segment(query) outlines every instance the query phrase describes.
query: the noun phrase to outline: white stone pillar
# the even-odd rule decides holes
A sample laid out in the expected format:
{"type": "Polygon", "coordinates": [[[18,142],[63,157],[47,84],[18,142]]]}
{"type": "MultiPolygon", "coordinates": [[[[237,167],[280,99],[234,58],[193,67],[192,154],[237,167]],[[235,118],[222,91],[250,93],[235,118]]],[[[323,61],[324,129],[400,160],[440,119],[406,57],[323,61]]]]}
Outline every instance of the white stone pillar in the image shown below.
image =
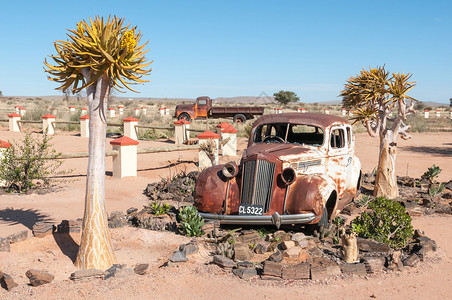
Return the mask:
{"type": "Polygon", "coordinates": [[[147,107],[144,106],[142,107],[141,108],[144,115],[147,115],[147,107]]]}
{"type": "Polygon", "coordinates": [[[15,113],[19,114],[20,110],[20,106],[17,105],[13,108],[15,108],[15,113]]]}
{"type": "Polygon", "coordinates": [[[450,110],[450,119],[452,119],[452,110],[450,110]]]}
{"type": "Polygon", "coordinates": [[[300,113],[301,113],[302,108],[301,110],[301,108],[297,108],[297,112],[300,113]]]}
{"type": "Polygon", "coordinates": [[[227,140],[229,138],[228,142],[222,146],[222,156],[236,156],[237,152],[237,130],[231,125],[229,125],[229,126],[223,129],[222,128],[221,136],[223,141],[227,140]]]}
{"type": "Polygon", "coordinates": [[[189,127],[190,122],[187,121],[183,119],[182,119],[175,122],[174,121],[175,129],[175,142],[177,146],[179,146],[186,143],[186,140],[187,142],[189,138],[189,134],[187,134],[187,130],[189,127]]]}
{"type": "Polygon", "coordinates": [[[124,124],[124,136],[128,137],[134,140],[138,140],[137,136],[137,132],[136,125],[138,125],[139,120],[133,117],[129,117],[123,120],[124,124]]]}
{"type": "Polygon", "coordinates": [[[128,137],[124,136],[123,137],[110,141],[110,144],[113,146],[113,150],[119,151],[119,155],[113,157],[113,177],[119,178],[130,177],[130,176],[135,177],[137,176],[137,146],[139,142],[128,137]]]}
{"type": "Polygon", "coordinates": [[[83,138],[88,138],[89,136],[89,115],[85,115],[79,118],[80,122],[81,136],[83,138]]]}
{"type": "Polygon", "coordinates": [[[47,115],[42,116],[43,124],[43,133],[47,132],[48,135],[53,135],[55,134],[55,130],[53,122],[55,121],[56,117],[50,114],[45,114],[47,115]]]}
{"type": "Polygon", "coordinates": [[[51,109],[50,107],[50,112],[51,114],[56,116],[57,114],[57,109],[53,107],[51,109]]]}
{"type": "Polygon", "coordinates": [[[161,116],[165,115],[165,108],[161,107],[159,109],[159,113],[161,116]]]}
{"type": "Polygon", "coordinates": [[[170,114],[170,108],[169,107],[165,107],[165,115],[169,116],[170,114]]]}
{"type": "Polygon", "coordinates": [[[348,114],[349,112],[349,116],[353,116],[353,114],[352,110],[349,110],[348,114]]]}
{"type": "Polygon", "coordinates": [[[342,108],[341,113],[342,116],[346,116],[347,114],[347,112],[345,108],[342,108]]]}
{"type": "Polygon", "coordinates": [[[22,117],[23,116],[26,114],[26,108],[24,107],[20,107],[19,109],[19,113],[22,117]]]}
{"type": "Polygon", "coordinates": [[[306,113],[306,109],[304,108],[302,108],[301,111],[302,113],[306,113]]]}
{"type": "Polygon", "coordinates": [[[123,115],[124,109],[124,107],[122,106],[118,106],[119,114],[119,115],[123,115]]]}
{"type": "Polygon", "coordinates": [[[328,108],[327,107],[324,111],[325,114],[329,114],[330,112],[328,108]]]}
{"type": "MultiPolygon", "coordinates": [[[[11,147],[11,144],[6,141],[0,140],[0,159],[1,161],[4,157],[4,153],[7,149],[11,147]]],[[[0,187],[6,186],[6,181],[2,180],[0,180],[0,187]]]]}
{"type": "Polygon", "coordinates": [[[9,121],[9,131],[15,132],[19,132],[21,131],[20,129],[21,127],[19,121],[20,121],[22,116],[16,113],[13,113],[8,115],[9,121]]]}
{"type": "Polygon", "coordinates": [[[69,106],[69,110],[70,112],[74,112],[75,111],[75,107],[73,106],[69,106]]]}
{"type": "Polygon", "coordinates": [[[133,109],[135,110],[135,116],[138,116],[140,112],[140,109],[138,108],[133,109]]]}
{"type": "MultiPolygon", "coordinates": [[[[214,158],[214,162],[216,166],[218,163],[218,148],[220,135],[212,132],[211,131],[207,131],[198,135],[199,145],[205,144],[211,141],[215,143],[214,158]]],[[[204,151],[200,150],[199,153],[199,163],[198,168],[203,169],[212,166],[212,161],[204,151]]]]}
{"type": "Polygon", "coordinates": [[[116,117],[115,116],[115,109],[113,108],[108,108],[109,112],[109,116],[112,118],[116,117]]]}
{"type": "Polygon", "coordinates": [[[88,109],[86,107],[82,107],[81,110],[81,116],[84,116],[88,114],[88,109]]]}
{"type": "Polygon", "coordinates": [[[427,110],[424,110],[424,118],[428,119],[429,117],[429,110],[425,109],[427,110]]]}
{"type": "Polygon", "coordinates": [[[437,109],[436,112],[436,117],[438,117],[439,118],[441,114],[440,109],[437,109]]]}

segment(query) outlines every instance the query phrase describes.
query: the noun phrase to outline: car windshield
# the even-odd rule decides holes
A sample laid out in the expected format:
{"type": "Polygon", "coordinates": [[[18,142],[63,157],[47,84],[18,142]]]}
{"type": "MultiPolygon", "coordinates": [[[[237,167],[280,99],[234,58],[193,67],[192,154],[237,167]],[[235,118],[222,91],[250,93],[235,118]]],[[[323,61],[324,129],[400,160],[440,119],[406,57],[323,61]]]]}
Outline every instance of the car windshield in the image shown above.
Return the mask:
{"type": "Polygon", "coordinates": [[[279,123],[262,124],[256,129],[253,140],[257,143],[285,143],[316,146],[321,146],[324,141],[324,130],[317,126],[301,124],[279,123]]]}

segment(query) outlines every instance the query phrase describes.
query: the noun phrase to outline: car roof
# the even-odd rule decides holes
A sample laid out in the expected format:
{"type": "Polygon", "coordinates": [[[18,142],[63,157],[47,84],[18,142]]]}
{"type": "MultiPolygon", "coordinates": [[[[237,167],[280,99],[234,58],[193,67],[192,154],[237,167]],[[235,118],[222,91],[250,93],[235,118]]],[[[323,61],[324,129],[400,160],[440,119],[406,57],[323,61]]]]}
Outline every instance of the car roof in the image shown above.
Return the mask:
{"type": "Polygon", "coordinates": [[[295,112],[291,113],[272,114],[264,115],[259,118],[254,122],[253,127],[258,126],[262,124],[273,123],[285,123],[302,124],[318,126],[324,128],[328,127],[335,124],[349,124],[349,122],[343,118],[337,116],[317,113],[304,113],[295,112]]]}

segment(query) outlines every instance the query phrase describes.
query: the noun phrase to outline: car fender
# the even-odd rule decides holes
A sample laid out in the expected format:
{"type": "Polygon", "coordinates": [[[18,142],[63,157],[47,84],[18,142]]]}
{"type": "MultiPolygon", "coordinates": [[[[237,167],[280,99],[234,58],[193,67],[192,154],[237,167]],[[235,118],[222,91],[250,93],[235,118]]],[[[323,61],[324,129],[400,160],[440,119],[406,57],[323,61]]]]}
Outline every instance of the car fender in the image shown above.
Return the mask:
{"type": "Polygon", "coordinates": [[[286,212],[290,214],[298,214],[310,211],[314,212],[320,219],[324,208],[331,194],[337,190],[335,182],[328,176],[320,174],[312,174],[310,175],[303,175],[296,179],[294,183],[288,187],[286,202],[286,212]]]}

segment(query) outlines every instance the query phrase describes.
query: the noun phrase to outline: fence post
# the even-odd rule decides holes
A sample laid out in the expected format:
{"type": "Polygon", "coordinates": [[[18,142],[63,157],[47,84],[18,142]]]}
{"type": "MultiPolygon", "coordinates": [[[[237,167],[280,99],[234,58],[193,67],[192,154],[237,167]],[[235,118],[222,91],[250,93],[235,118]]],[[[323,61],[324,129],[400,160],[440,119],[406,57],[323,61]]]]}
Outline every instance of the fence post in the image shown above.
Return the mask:
{"type": "Polygon", "coordinates": [[[110,143],[113,147],[113,150],[119,151],[119,155],[113,157],[113,177],[119,178],[123,178],[128,176],[137,177],[137,146],[139,142],[128,137],[124,136],[123,137],[110,141],[110,143]]]}
{"type": "Polygon", "coordinates": [[[325,108],[324,111],[325,114],[329,114],[330,112],[328,108],[325,108]]]}
{"type": "Polygon", "coordinates": [[[429,110],[425,109],[424,112],[424,118],[427,119],[429,118],[429,110]]]}
{"type": "Polygon", "coordinates": [[[15,108],[15,113],[19,114],[20,110],[20,106],[18,105],[17,105],[13,108],[15,108]]]}
{"type": "Polygon", "coordinates": [[[450,110],[450,119],[452,119],[452,110],[450,110]]]}
{"type": "Polygon", "coordinates": [[[346,116],[347,114],[347,112],[345,108],[342,108],[341,113],[342,116],[346,116]]]}
{"type": "Polygon", "coordinates": [[[140,109],[138,108],[133,109],[135,110],[135,116],[138,116],[140,111],[140,109]]]}
{"type": "Polygon", "coordinates": [[[123,120],[124,124],[124,136],[128,137],[134,140],[138,140],[137,136],[137,132],[136,125],[138,125],[138,122],[139,120],[133,117],[129,117],[123,120]]]}
{"type": "Polygon", "coordinates": [[[306,109],[304,108],[302,108],[301,111],[301,113],[306,113],[306,109]]]}
{"type": "Polygon", "coordinates": [[[109,116],[112,118],[116,117],[115,116],[115,108],[110,107],[109,109],[108,107],[109,112],[109,116]]]}
{"type": "Polygon", "coordinates": [[[80,122],[81,136],[83,138],[88,138],[89,136],[89,115],[84,115],[79,118],[80,122]]]}
{"type": "Polygon", "coordinates": [[[86,107],[82,107],[81,110],[81,116],[84,116],[88,114],[88,109],[86,107]]]}
{"type": "Polygon", "coordinates": [[[170,114],[170,108],[169,107],[165,107],[165,115],[169,116],[170,114]]]}
{"type": "Polygon", "coordinates": [[[16,132],[20,132],[20,125],[18,121],[20,121],[22,116],[16,113],[13,113],[8,115],[9,121],[9,131],[16,132]]]}
{"type": "Polygon", "coordinates": [[[228,142],[222,146],[222,156],[236,156],[237,148],[237,130],[231,125],[229,125],[229,126],[223,129],[222,128],[221,134],[222,140],[225,140],[229,138],[228,142]]]}
{"type": "Polygon", "coordinates": [[[23,116],[26,114],[26,108],[24,107],[20,107],[19,109],[19,113],[22,117],[23,116]]]}
{"type": "Polygon", "coordinates": [[[143,106],[141,108],[143,112],[144,115],[147,115],[147,107],[143,106]]]}
{"type": "Polygon", "coordinates": [[[209,167],[213,165],[217,165],[218,163],[218,148],[220,135],[212,132],[211,131],[207,131],[197,136],[199,141],[199,146],[207,144],[211,141],[214,143],[214,151],[213,156],[214,154],[213,161],[212,161],[205,151],[204,151],[200,149],[199,154],[199,163],[198,167],[201,169],[209,167]]]}
{"type": "Polygon", "coordinates": [[[75,107],[73,106],[69,106],[69,110],[70,112],[74,112],[75,111],[75,107]]]}
{"type": "Polygon", "coordinates": [[[440,109],[437,109],[436,112],[436,117],[438,117],[439,119],[441,112],[440,114],[440,109]]]}
{"type": "Polygon", "coordinates": [[[48,135],[54,135],[55,131],[54,125],[53,122],[55,122],[56,117],[50,114],[45,114],[47,115],[42,116],[43,127],[43,133],[47,132],[48,135]]]}
{"type": "Polygon", "coordinates": [[[161,107],[160,106],[159,111],[160,115],[163,116],[165,115],[165,108],[161,107]]]}
{"type": "MultiPolygon", "coordinates": [[[[0,159],[1,161],[4,157],[4,153],[7,149],[11,147],[11,144],[5,141],[1,140],[0,141],[0,159]]],[[[0,186],[2,187],[6,185],[6,181],[2,180],[0,180],[0,186]]]]}
{"type": "Polygon", "coordinates": [[[119,114],[119,115],[123,115],[124,107],[122,106],[118,106],[119,114]]]}
{"type": "MultiPolygon", "coordinates": [[[[222,134],[222,130],[232,125],[226,122],[223,122],[221,123],[216,126],[217,128],[217,133],[221,135],[222,134]]],[[[223,136],[221,139],[223,140],[223,136]]]]}

